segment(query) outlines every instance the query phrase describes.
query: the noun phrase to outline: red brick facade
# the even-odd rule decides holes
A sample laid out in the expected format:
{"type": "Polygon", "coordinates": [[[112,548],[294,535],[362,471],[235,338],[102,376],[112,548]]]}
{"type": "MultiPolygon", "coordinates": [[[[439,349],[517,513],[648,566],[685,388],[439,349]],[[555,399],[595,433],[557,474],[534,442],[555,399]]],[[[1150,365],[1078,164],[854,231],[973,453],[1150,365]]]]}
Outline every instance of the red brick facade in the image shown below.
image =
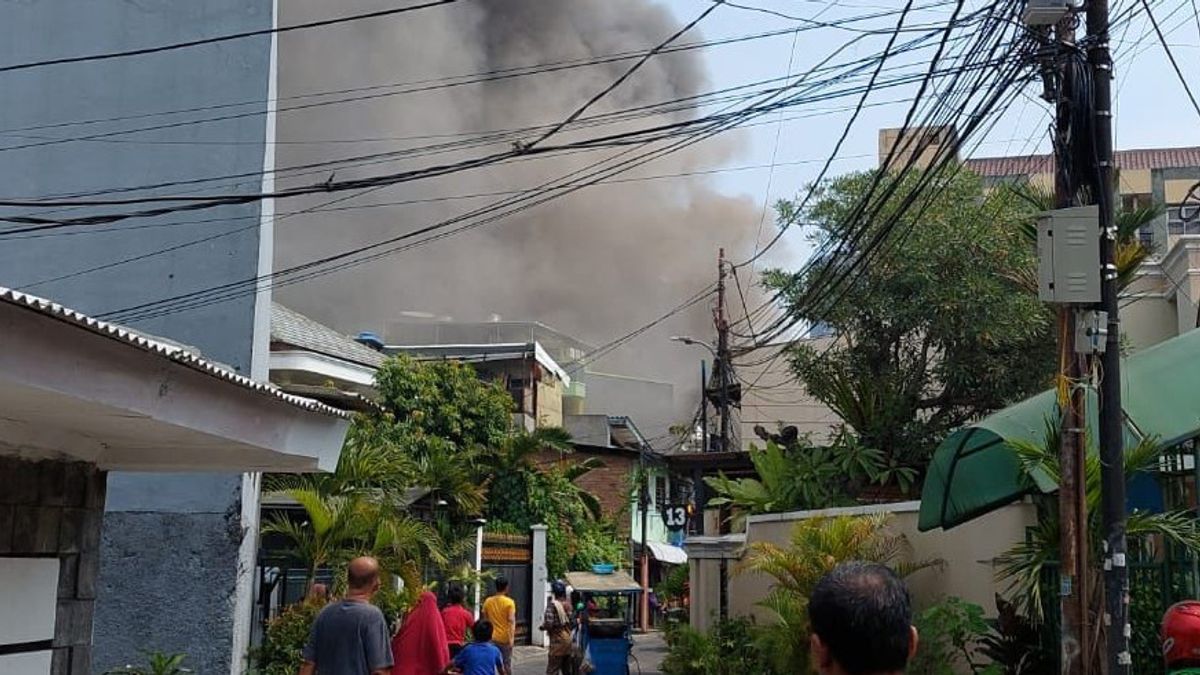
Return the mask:
{"type": "Polygon", "coordinates": [[[576,484],[596,496],[600,502],[606,516],[623,515],[618,520],[622,533],[628,534],[630,526],[631,481],[638,461],[637,451],[580,446],[575,452],[562,455],[553,451],[544,451],[534,460],[540,465],[556,464],[561,462],[565,465],[571,465],[594,457],[603,462],[604,466],[593,470],[578,479],[576,484]]]}

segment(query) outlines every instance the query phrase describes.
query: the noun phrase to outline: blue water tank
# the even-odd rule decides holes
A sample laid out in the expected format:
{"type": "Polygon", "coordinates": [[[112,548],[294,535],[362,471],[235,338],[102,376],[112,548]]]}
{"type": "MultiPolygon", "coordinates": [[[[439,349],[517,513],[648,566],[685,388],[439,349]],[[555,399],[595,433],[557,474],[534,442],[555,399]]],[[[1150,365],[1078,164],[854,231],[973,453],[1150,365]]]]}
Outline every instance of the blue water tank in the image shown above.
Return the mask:
{"type": "Polygon", "coordinates": [[[359,332],[355,339],[356,341],[377,351],[382,351],[385,345],[382,339],[375,333],[367,331],[359,332]]]}

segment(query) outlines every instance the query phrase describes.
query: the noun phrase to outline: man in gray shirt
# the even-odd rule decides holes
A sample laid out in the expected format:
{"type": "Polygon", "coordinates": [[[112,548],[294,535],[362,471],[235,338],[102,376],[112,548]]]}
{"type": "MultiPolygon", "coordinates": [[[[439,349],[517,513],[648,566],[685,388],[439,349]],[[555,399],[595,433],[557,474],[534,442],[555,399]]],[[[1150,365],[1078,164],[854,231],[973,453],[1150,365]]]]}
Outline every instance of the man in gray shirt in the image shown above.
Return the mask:
{"type": "Polygon", "coordinates": [[[389,675],[393,663],[388,626],[382,612],[369,602],[380,587],[379,564],[373,557],[359,557],[348,564],[348,589],[344,598],[328,605],[319,613],[313,624],[309,639],[303,650],[303,662],[298,675],[389,675]]]}

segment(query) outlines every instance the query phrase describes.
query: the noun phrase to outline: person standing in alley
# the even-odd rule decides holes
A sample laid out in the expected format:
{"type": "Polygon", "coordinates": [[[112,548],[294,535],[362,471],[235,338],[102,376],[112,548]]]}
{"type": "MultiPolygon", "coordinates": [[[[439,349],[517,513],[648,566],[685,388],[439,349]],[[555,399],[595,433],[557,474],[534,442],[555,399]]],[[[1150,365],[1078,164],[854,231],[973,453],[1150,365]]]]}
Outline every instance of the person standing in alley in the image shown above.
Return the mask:
{"type": "Polygon", "coordinates": [[[498,647],[501,652],[507,672],[512,673],[512,655],[516,633],[516,602],[508,596],[509,582],[505,577],[498,577],[495,581],[495,593],[486,600],[482,607],[482,614],[491,624],[493,628],[492,642],[498,647]]]}
{"type": "Polygon", "coordinates": [[[889,568],[875,563],[848,562],[840,564],[819,580],[809,599],[808,611],[812,632],[810,639],[812,664],[819,675],[902,675],[918,647],[918,633],[912,622],[911,600],[908,591],[899,577],[889,568]]]}
{"type": "Polygon", "coordinates": [[[465,593],[460,586],[455,585],[451,587],[448,593],[448,603],[441,613],[451,659],[459,653],[467,642],[468,631],[473,628],[475,622],[473,613],[465,607],[465,593]]]}
{"type": "Polygon", "coordinates": [[[421,594],[416,606],[405,616],[400,629],[391,643],[395,665],[391,671],[392,675],[439,675],[450,661],[447,640],[441,616],[438,610],[436,597],[432,592],[426,591],[421,594]]]}
{"type": "Polygon", "coordinates": [[[314,621],[308,641],[303,649],[303,663],[299,671],[299,675],[389,675],[393,662],[388,626],[383,613],[369,602],[380,587],[380,571],[378,562],[372,557],[360,557],[351,561],[347,568],[347,593],[341,600],[325,606],[314,621]]]}
{"type": "Polygon", "coordinates": [[[492,641],[493,635],[493,629],[491,623],[486,619],[481,619],[474,625],[474,633],[475,641],[466,645],[443,670],[443,675],[455,672],[465,675],[511,675],[511,669],[505,666],[501,652],[492,641]]]}
{"type": "Polygon", "coordinates": [[[540,629],[546,633],[549,639],[548,659],[546,671],[546,675],[573,675],[574,670],[572,660],[573,647],[571,614],[566,586],[562,581],[555,581],[551,584],[552,598],[546,609],[540,629]]]}

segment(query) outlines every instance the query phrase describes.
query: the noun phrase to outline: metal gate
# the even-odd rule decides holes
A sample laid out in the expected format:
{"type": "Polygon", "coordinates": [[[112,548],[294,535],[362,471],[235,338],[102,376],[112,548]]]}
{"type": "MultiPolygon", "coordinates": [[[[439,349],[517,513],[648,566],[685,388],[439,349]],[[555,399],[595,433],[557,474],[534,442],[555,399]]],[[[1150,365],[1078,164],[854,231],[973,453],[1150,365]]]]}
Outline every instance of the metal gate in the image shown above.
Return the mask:
{"type": "Polygon", "coordinates": [[[527,644],[530,636],[533,585],[532,574],[532,541],[529,535],[510,535],[491,533],[485,533],[482,555],[483,569],[495,575],[505,577],[510,582],[509,595],[517,605],[517,639],[519,643],[527,644]]]}

